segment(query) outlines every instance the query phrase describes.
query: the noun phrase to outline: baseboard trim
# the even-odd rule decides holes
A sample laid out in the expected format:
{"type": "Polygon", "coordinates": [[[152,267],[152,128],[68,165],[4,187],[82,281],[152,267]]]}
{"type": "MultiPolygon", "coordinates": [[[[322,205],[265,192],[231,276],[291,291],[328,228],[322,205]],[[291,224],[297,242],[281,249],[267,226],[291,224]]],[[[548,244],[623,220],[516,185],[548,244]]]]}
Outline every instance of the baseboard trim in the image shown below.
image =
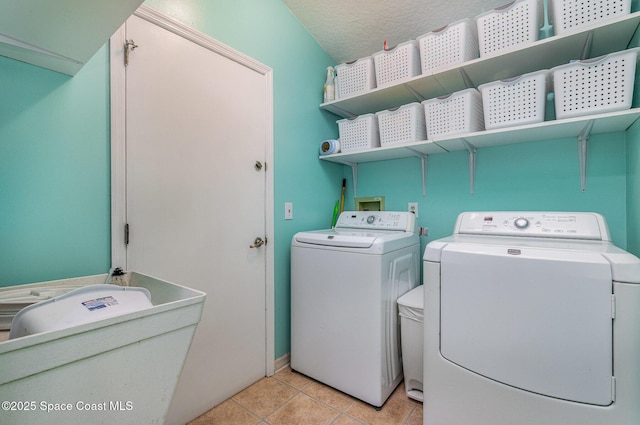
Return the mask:
{"type": "Polygon", "coordinates": [[[276,373],[289,366],[290,362],[290,357],[291,359],[290,353],[286,353],[286,354],[280,357],[275,360],[275,371],[276,373]]]}

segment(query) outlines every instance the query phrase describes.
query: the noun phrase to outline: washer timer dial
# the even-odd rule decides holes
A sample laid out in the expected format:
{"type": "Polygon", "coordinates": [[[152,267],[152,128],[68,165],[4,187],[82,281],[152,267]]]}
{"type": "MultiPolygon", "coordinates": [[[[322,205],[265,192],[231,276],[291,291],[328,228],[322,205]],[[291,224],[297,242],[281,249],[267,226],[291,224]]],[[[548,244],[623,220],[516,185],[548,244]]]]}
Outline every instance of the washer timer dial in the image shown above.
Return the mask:
{"type": "Polygon", "coordinates": [[[514,223],[515,227],[519,229],[524,229],[528,228],[530,223],[529,220],[523,217],[520,217],[516,219],[515,218],[514,223]]]}

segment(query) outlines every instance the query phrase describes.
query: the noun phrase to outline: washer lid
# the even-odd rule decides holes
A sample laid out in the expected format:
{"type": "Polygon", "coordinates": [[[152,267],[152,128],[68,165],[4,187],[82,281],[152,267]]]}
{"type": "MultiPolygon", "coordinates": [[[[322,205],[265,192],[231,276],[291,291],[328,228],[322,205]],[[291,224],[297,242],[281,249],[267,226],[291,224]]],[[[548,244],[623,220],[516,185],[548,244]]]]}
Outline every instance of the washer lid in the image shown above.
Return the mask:
{"type": "Polygon", "coordinates": [[[305,232],[298,233],[294,237],[295,241],[308,244],[330,246],[356,248],[368,248],[372,246],[379,235],[372,234],[368,232],[340,231],[341,230],[323,230],[325,231],[305,232]]]}

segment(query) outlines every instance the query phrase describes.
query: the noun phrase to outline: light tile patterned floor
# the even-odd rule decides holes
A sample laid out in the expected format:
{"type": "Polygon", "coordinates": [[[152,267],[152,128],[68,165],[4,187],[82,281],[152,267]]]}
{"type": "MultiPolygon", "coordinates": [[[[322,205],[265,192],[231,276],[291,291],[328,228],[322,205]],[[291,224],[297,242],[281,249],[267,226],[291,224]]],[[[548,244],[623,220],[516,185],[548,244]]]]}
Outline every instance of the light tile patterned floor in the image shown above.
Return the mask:
{"type": "Polygon", "coordinates": [[[188,425],[351,425],[423,425],[422,404],[409,398],[405,394],[402,382],[379,411],[373,407],[341,392],[286,368],[271,377],[266,377],[192,421],[188,425]]]}

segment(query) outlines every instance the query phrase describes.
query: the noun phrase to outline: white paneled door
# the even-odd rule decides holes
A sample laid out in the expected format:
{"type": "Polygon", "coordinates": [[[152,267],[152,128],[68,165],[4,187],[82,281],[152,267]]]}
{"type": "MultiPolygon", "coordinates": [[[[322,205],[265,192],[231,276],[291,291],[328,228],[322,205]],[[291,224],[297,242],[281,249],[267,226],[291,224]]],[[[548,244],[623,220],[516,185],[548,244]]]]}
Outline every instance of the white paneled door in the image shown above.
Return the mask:
{"type": "Polygon", "coordinates": [[[233,57],[234,52],[220,44],[221,53],[134,15],[125,24],[125,40],[135,48],[129,51],[126,74],[126,149],[126,221],[129,227],[129,240],[126,249],[126,268],[198,289],[207,293],[205,309],[169,411],[167,424],[183,424],[261,378],[269,371],[267,349],[267,295],[268,245],[256,246],[255,238],[267,239],[267,195],[270,181],[267,162],[271,146],[271,73],[254,69],[233,57]]]}

